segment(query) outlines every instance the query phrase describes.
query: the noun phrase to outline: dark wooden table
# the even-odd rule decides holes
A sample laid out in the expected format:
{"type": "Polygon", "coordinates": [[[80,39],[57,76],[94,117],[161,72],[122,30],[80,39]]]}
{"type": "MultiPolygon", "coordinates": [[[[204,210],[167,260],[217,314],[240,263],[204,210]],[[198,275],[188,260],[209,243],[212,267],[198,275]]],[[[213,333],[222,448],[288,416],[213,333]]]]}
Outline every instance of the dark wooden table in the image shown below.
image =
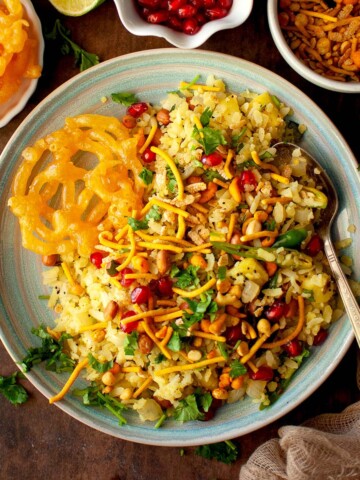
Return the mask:
{"type": "MultiPolygon", "coordinates": [[[[205,460],[194,453],[195,448],[185,448],[182,456],[179,448],[145,446],[117,439],[92,429],[71,418],[54,406],[49,406],[48,401],[26,380],[21,381],[30,393],[30,400],[20,408],[12,406],[0,396],[0,478],[6,480],[98,479],[105,480],[175,480],[179,479],[194,480],[230,480],[238,478],[240,467],[260,444],[277,435],[278,427],[289,424],[298,424],[315,415],[327,412],[339,412],[360,398],[355,382],[357,349],[354,343],[336,370],[310,398],[281,419],[266,427],[237,439],[240,453],[238,461],[230,466],[213,460],[205,460]]],[[[266,4],[263,0],[255,0],[253,12],[243,26],[216,34],[200,48],[233,55],[259,64],[281,75],[298,87],[321,107],[345,137],[356,156],[360,160],[360,144],[358,136],[360,129],[360,95],[348,95],[327,91],[311,84],[299,76],[287,65],[278,52],[272,40],[267,23],[266,4]]],[[[108,0],[96,10],[80,18],[62,18],[46,0],[34,0],[34,5],[41,19],[44,30],[49,30],[56,18],[61,18],[63,22],[72,32],[72,38],[86,50],[97,53],[102,61],[127,53],[148,49],[172,47],[166,41],[153,37],[136,37],[128,33],[119,20],[112,1],[108,0]]],[[[78,73],[72,57],[62,55],[47,42],[46,47],[44,72],[37,89],[24,111],[0,130],[0,152],[18,125],[38,102],[62,83],[78,73]]],[[[0,375],[7,375],[15,371],[15,365],[0,344],[0,375]]]]}

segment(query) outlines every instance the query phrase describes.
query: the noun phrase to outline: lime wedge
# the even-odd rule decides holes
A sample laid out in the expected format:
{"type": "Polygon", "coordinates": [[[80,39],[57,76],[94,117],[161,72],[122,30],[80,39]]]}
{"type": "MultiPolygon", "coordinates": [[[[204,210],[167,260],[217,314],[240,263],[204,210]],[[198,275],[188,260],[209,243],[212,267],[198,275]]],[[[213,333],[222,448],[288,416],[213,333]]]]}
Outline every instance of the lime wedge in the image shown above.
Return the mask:
{"type": "Polygon", "coordinates": [[[89,12],[97,7],[102,4],[106,0],[49,0],[52,5],[63,15],[76,17],[77,16],[81,16],[89,12]]]}

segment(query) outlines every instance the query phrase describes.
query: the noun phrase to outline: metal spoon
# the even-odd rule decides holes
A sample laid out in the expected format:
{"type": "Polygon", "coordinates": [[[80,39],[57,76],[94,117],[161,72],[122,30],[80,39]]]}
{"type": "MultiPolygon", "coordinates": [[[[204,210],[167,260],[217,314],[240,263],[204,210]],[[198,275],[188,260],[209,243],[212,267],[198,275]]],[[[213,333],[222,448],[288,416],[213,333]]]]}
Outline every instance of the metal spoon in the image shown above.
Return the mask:
{"type": "Polygon", "coordinates": [[[328,205],[322,212],[319,223],[316,226],[316,231],[322,239],[324,243],[324,250],[346,310],[352,325],[358,345],[360,346],[360,308],[341,267],[331,239],[331,227],[339,207],[338,196],[335,187],[328,175],[315,159],[307,152],[299,146],[289,143],[280,142],[275,145],[277,151],[275,161],[278,166],[290,163],[294,149],[300,149],[302,154],[307,160],[307,165],[311,170],[310,175],[314,176],[312,173],[316,167],[318,173],[316,175],[317,183],[322,183],[323,191],[328,196],[328,205]]]}

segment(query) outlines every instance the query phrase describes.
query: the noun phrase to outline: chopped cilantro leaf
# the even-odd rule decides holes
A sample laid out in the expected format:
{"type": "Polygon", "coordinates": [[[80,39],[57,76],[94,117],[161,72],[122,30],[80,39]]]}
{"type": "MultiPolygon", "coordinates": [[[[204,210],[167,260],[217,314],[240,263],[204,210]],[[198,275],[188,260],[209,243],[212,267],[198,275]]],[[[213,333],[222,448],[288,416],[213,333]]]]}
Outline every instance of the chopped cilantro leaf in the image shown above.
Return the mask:
{"type": "Polygon", "coordinates": [[[159,353],[155,359],[154,361],[156,365],[157,364],[161,363],[167,358],[161,353],[159,353]]]}
{"type": "Polygon", "coordinates": [[[160,221],[162,216],[159,208],[157,205],[153,205],[148,212],[145,217],[146,220],[152,219],[155,221],[160,221]]]}
{"type": "Polygon", "coordinates": [[[226,442],[221,442],[209,445],[198,446],[194,453],[207,459],[214,459],[222,462],[226,464],[230,464],[236,461],[238,457],[238,449],[233,442],[228,441],[226,442]]]}
{"type": "Polygon", "coordinates": [[[118,418],[120,426],[126,424],[126,419],[122,416],[121,411],[128,409],[125,405],[118,401],[113,397],[106,394],[101,394],[102,385],[93,382],[90,387],[83,389],[74,389],[72,393],[77,396],[82,397],[84,405],[89,406],[96,406],[105,408],[118,418]]]}
{"type": "Polygon", "coordinates": [[[203,112],[200,117],[200,121],[203,127],[205,127],[209,125],[210,121],[213,111],[208,107],[206,107],[206,108],[203,112]]]}
{"type": "Polygon", "coordinates": [[[201,129],[199,129],[194,125],[193,136],[200,144],[203,148],[206,155],[208,155],[216,150],[219,145],[226,145],[227,143],[224,136],[220,130],[214,129],[209,127],[205,127],[201,129]]]}
{"type": "Polygon", "coordinates": [[[26,402],[28,398],[28,394],[24,387],[17,383],[17,378],[24,376],[18,371],[8,376],[0,376],[0,393],[8,400],[14,405],[22,404],[26,402]]]}
{"type": "Polygon", "coordinates": [[[245,365],[241,363],[237,358],[230,363],[230,370],[229,374],[231,378],[236,378],[247,373],[247,369],[245,365]]]}
{"type": "Polygon", "coordinates": [[[204,416],[203,412],[207,412],[211,405],[212,401],[212,397],[210,393],[206,392],[202,393],[199,388],[195,393],[189,395],[181,401],[174,411],[174,419],[181,422],[191,421],[198,420],[203,420],[204,416]]]}
{"type": "Polygon", "coordinates": [[[244,127],[240,132],[239,134],[235,135],[231,138],[231,147],[238,153],[241,149],[243,146],[243,142],[242,144],[241,140],[246,132],[247,131],[247,127],[244,127]]]}
{"type": "Polygon", "coordinates": [[[99,63],[99,58],[96,54],[90,53],[83,49],[78,45],[70,39],[70,31],[64,27],[59,19],[56,19],[53,29],[45,35],[47,39],[60,41],[60,49],[62,54],[65,55],[72,53],[74,56],[76,65],[78,65],[81,72],[99,63]]]}
{"type": "Polygon", "coordinates": [[[175,282],[176,287],[183,289],[187,288],[191,286],[198,286],[200,281],[197,275],[197,273],[200,267],[192,265],[190,265],[183,270],[179,270],[176,274],[174,274],[172,278],[176,278],[176,284],[175,282]]]}
{"type": "Polygon", "coordinates": [[[141,172],[140,171],[139,177],[144,183],[145,185],[149,185],[151,184],[153,180],[154,172],[144,167],[141,172]]]}
{"type": "Polygon", "coordinates": [[[264,222],[263,227],[264,225],[264,230],[273,231],[276,229],[276,223],[274,219],[272,219],[264,222]]]}
{"type": "Polygon", "coordinates": [[[220,180],[224,180],[224,179],[220,173],[215,170],[213,170],[209,168],[204,172],[202,176],[206,183],[214,180],[216,178],[220,180]]]}
{"type": "Polygon", "coordinates": [[[176,193],[178,186],[176,179],[174,175],[174,174],[169,166],[167,166],[166,168],[166,172],[167,182],[168,180],[167,186],[170,192],[172,193],[176,193]]]}
{"type": "Polygon", "coordinates": [[[28,353],[22,361],[21,364],[22,369],[26,372],[30,370],[34,365],[46,360],[46,369],[58,373],[68,371],[72,371],[75,365],[75,361],[69,357],[66,353],[63,352],[64,344],[65,340],[72,337],[70,335],[64,333],[60,336],[59,340],[55,340],[47,331],[45,326],[41,325],[39,328],[31,330],[33,334],[37,336],[41,339],[42,343],[41,347],[32,347],[28,349],[28,353]]]}
{"type": "Polygon", "coordinates": [[[88,355],[89,365],[95,370],[100,373],[104,373],[113,367],[113,361],[101,362],[99,362],[90,352],[88,355]]]}
{"type": "Polygon", "coordinates": [[[218,349],[221,355],[222,356],[227,360],[229,358],[229,354],[226,347],[225,343],[221,342],[217,342],[218,349]]]}
{"type": "Polygon", "coordinates": [[[295,143],[295,144],[299,143],[303,135],[299,130],[299,124],[291,120],[287,122],[283,139],[284,142],[295,143]]]}
{"type": "Polygon", "coordinates": [[[124,340],[124,351],[125,355],[129,355],[133,356],[138,346],[138,332],[134,331],[129,334],[127,334],[124,340]]]}
{"type": "Polygon", "coordinates": [[[174,331],[168,343],[167,344],[167,348],[175,352],[180,351],[182,348],[182,342],[180,337],[180,333],[178,331],[174,331]]]}
{"type": "Polygon", "coordinates": [[[248,160],[246,161],[236,165],[236,167],[238,171],[242,171],[246,169],[249,169],[256,166],[255,162],[252,160],[248,160]]]}
{"type": "Polygon", "coordinates": [[[128,223],[132,229],[134,231],[147,229],[148,227],[148,222],[145,220],[138,220],[131,217],[129,217],[127,223],[128,221],[128,223]]]}
{"type": "Polygon", "coordinates": [[[118,93],[113,93],[111,94],[111,98],[114,102],[119,103],[125,106],[129,106],[137,102],[138,102],[138,100],[135,94],[126,92],[120,92],[118,93]]]}
{"type": "Polygon", "coordinates": [[[218,269],[218,276],[219,280],[224,280],[226,278],[226,274],[227,270],[225,266],[220,266],[218,269]]]}

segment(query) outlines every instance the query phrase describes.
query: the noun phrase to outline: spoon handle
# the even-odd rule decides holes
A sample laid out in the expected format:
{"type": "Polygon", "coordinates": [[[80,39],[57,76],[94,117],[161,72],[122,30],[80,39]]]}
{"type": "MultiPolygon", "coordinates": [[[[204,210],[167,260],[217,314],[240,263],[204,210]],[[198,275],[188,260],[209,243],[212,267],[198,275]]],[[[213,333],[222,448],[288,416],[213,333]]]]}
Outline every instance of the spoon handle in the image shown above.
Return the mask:
{"type": "Polygon", "coordinates": [[[352,324],[353,329],[357,342],[360,348],[360,308],[347,280],[347,279],[341,267],[335,251],[331,241],[327,236],[324,240],[324,249],[336,282],[347,313],[352,324]]]}

